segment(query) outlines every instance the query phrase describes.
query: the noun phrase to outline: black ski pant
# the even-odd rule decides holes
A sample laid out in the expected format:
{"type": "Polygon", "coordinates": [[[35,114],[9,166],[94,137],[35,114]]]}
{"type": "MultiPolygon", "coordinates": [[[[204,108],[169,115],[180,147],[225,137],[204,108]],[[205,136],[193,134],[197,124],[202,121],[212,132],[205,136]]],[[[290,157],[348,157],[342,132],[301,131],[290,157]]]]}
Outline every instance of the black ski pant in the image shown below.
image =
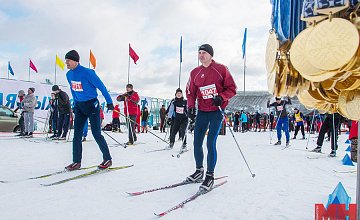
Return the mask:
{"type": "Polygon", "coordinates": [[[339,121],[335,121],[335,135],[334,133],[332,118],[328,117],[327,117],[325,121],[323,123],[320,129],[319,135],[317,141],[317,145],[322,147],[326,132],[330,132],[331,138],[330,143],[331,141],[331,149],[333,150],[337,150],[338,146],[337,141],[338,137],[337,126],[339,125],[339,121]]]}
{"type": "Polygon", "coordinates": [[[242,122],[242,132],[246,132],[244,131],[248,130],[248,126],[247,122],[242,122]]]}
{"type": "Polygon", "coordinates": [[[170,135],[170,143],[174,143],[175,141],[175,137],[177,133],[178,132],[179,132],[179,136],[182,141],[183,139],[183,143],[186,144],[186,138],[184,139],[188,122],[187,118],[183,119],[176,119],[176,118],[173,120],[172,127],[170,135]]]}
{"type": "Polygon", "coordinates": [[[66,137],[69,129],[70,119],[70,113],[59,113],[59,115],[57,121],[58,122],[57,127],[57,135],[59,138],[62,134],[62,137],[66,137]]]}
{"type": "Polygon", "coordinates": [[[135,124],[137,115],[129,115],[131,116],[127,116],[129,117],[128,122],[128,134],[129,142],[134,143],[132,142],[137,141],[137,138],[135,130],[135,124]]]}
{"type": "Polygon", "coordinates": [[[303,136],[304,137],[305,137],[304,124],[299,124],[301,125],[296,125],[295,130],[294,137],[296,137],[298,133],[298,132],[301,128],[301,132],[303,136]]]}
{"type": "Polygon", "coordinates": [[[165,118],[161,118],[160,123],[160,132],[165,132],[165,118]]]}
{"type": "Polygon", "coordinates": [[[118,131],[120,128],[120,122],[119,118],[113,118],[112,123],[112,128],[113,130],[118,131]]]}

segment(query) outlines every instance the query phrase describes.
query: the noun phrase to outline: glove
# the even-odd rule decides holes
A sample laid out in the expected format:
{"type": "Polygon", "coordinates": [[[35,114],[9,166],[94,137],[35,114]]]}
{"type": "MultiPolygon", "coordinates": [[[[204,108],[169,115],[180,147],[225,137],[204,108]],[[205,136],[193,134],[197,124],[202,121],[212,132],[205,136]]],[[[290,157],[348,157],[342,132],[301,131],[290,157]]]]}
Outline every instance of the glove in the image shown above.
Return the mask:
{"type": "Polygon", "coordinates": [[[170,127],[171,125],[171,121],[170,117],[167,121],[167,123],[170,127]]]}
{"type": "Polygon", "coordinates": [[[190,108],[188,111],[188,117],[189,117],[191,121],[195,121],[196,115],[196,109],[194,108],[190,108]]]}
{"type": "Polygon", "coordinates": [[[213,100],[213,105],[217,106],[221,106],[223,102],[223,98],[220,96],[218,95],[214,97],[213,100]]]}
{"type": "Polygon", "coordinates": [[[114,106],[113,103],[109,103],[111,104],[107,104],[107,109],[110,110],[114,110],[114,106]]]}

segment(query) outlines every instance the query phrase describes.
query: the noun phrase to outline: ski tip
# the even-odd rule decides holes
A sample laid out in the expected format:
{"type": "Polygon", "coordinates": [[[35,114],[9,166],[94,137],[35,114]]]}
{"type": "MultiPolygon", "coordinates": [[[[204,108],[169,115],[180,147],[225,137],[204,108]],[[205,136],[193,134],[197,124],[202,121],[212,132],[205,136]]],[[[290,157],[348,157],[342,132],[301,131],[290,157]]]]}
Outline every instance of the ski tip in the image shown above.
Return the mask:
{"type": "Polygon", "coordinates": [[[130,196],[136,196],[141,195],[144,193],[138,192],[125,192],[130,196]]]}
{"type": "Polygon", "coordinates": [[[5,181],[1,180],[0,183],[8,183],[10,181],[5,181]]]}
{"type": "Polygon", "coordinates": [[[154,213],[155,216],[160,217],[162,217],[166,214],[164,213],[159,213],[161,214],[154,213]]]}

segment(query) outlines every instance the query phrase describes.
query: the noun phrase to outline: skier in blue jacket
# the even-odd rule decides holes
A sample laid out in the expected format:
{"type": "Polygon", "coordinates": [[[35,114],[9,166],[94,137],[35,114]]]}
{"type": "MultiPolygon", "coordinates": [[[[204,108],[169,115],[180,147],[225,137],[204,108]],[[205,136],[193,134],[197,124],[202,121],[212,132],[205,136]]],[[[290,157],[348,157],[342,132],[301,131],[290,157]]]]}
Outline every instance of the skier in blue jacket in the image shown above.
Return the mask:
{"type": "Polygon", "coordinates": [[[67,68],[69,69],[66,75],[74,101],[74,110],[75,114],[74,127],[73,150],[73,162],[65,168],[70,171],[73,170],[80,169],[82,156],[82,138],[84,125],[86,120],[89,119],[91,124],[91,131],[103,155],[103,162],[97,167],[100,169],[104,169],[109,168],[112,164],[112,160],[107,143],[103,136],[101,135],[100,118],[100,104],[98,98],[97,89],[99,89],[106,100],[108,110],[113,110],[114,108],[112,100],[104,84],[96,74],[94,70],[84,67],[79,64],[80,57],[77,51],[71,50],[65,56],[67,68]]]}

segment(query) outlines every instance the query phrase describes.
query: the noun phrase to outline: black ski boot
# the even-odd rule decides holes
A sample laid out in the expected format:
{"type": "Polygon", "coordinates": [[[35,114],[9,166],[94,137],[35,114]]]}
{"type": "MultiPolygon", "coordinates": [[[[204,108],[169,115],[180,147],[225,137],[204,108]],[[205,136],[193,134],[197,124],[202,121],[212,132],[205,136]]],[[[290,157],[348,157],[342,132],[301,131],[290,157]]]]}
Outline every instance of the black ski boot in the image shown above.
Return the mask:
{"type": "Polygon", "coordinates": [[[279,141],[274,144],[275,145],[281,145],[281,141],[279,141]]]}
{"type": "Polygon", "coordinates": [[[318,147],[314,148],[311,152],[321,153],[321,150],[322,146],[316,146],[318,147]]]}
{"type": "Polygon", "coordinates": [[[203,167],[201,168],[197,168],[195,172],[191,175],[187,177],[186,181],[189,182],[198,182],[202,180],[204,175],[204,169],[203,167]]]}
{"type": "Polygon", "coordinates": [[[187,144],[185,143],[183,143],[181,147],[181,151],[183,152],[187,150],[187,144]]]}
{"type": "Polygon", "coordinates": [[[209,191],[212,187],[214,184],[214,173],[212,172],[207,171],[206,174],[205,180],[203,182],[200,187],[200,191],[201,190],[209,191]]]}
{"type": "Polygon", "coordinates": [[[290,141],[288,139],[286,142],[286,147],[289,147],[290,145],[290,141]]]}
{"type": "Polygon", "coordinates": [[[174,147],[174,143],[170,143],[168,147],[170,149],[172,149],[174,147]]]}
{"type": "Polygon", "coordinates": [[[330,154],[329,153],[329,157],[336,157],[336,151],[332,150],[330,154]]]}

